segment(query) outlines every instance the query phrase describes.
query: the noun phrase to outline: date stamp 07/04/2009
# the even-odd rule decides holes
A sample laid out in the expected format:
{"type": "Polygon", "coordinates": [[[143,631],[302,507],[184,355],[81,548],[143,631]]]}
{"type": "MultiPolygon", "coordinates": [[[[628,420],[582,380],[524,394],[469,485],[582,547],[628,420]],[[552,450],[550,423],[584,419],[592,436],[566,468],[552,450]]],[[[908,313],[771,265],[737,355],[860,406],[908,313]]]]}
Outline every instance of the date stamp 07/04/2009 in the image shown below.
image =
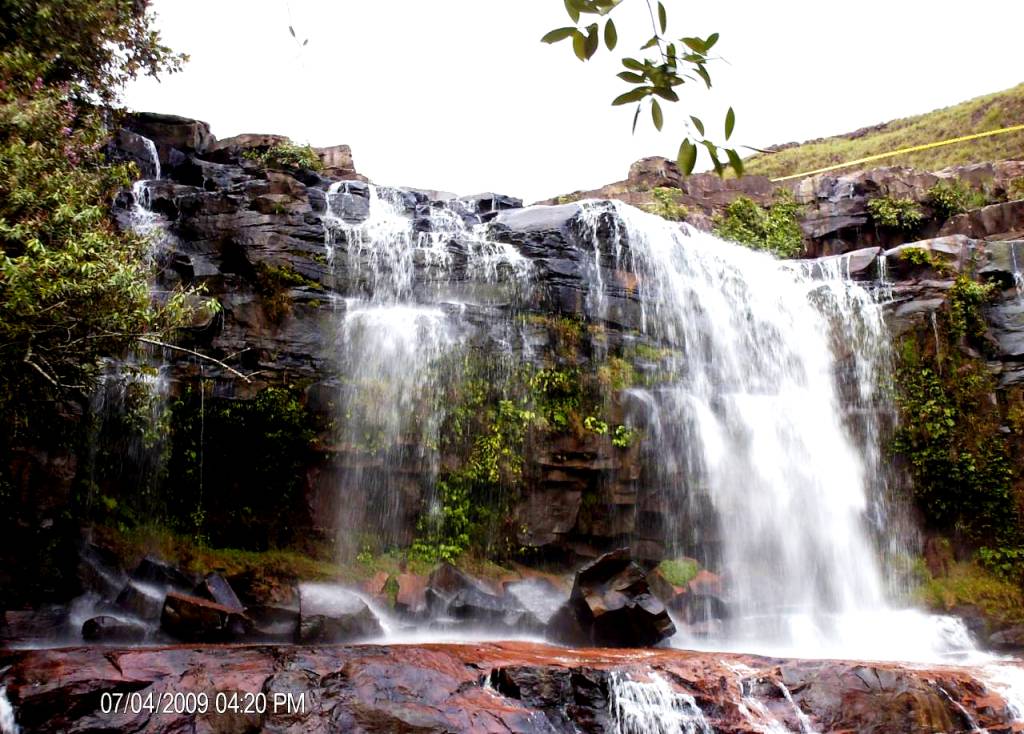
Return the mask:
{"type": "Polygon", "coordinates": [[[136,691],[132,692],[104,692],[100,698],[100,713],[109,715],[124,714],[147,714],[200,715],[209,713],[220,714],[269,714],[273,715],[306,713],[306,698],[304,693],[297,694],[278,692],[273,693],[234,691],[198,692],[172,692],[136,691]]]}

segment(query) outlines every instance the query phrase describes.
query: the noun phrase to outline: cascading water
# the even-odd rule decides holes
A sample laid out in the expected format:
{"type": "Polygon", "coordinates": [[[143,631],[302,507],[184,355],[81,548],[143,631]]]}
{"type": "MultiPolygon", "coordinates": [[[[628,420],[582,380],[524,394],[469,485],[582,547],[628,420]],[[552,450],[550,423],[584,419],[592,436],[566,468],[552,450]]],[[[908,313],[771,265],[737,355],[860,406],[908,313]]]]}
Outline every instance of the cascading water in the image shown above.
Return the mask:
{"type": "Polygon", "coordinates": [[[338,290],[352,295],[334,301],[338,311],[342,425],[341,450],[346,456],[339,484],[345,493],[360,492],[360,502],[346,501],[339,534],[341,552],[349,556],[367,546],[384,549],[410,541],[404,535],[426,496],[428,517],[439,510],[433,498],[439,465],[439,431],[444,414],[437,402],[446,385],[455,383],[454,360],[442,361],[463,346],[467,328],[451,315],[460,314],[465,304],[447,291],[458,270],[463,279],[484,282],[524,277],[529,271],[526,259],[510,246],[489,242],[479,221],[459,202],[418,204],[411,193],[369,185],[353,190],[351,183],[339,182],[329,188],[324,218],[325,243],[338,290]]]}
{"type": "Polygon", "coordinates": [[[633,680],[629,675],[612,672],[609,678],[609,708],[614,726],[614,734],[712,734],[713,730],[692,695],[674,690],[664,678],[655,673],[650,674],[648,681],[633,680]]]}
{"type": "Polygon", "coordinates": [[[6,695],[6,689],[0,685],[0,734],[19,734],[20,730],[16,722],[14,711],[6,695]]]}
{"type": "MultiPolygon", "coordinates": [[[[723,630],[700,640],[683,636],[686,645],[819,656],[933,658],[946,644],[941,622],[913,612],[891,612],[870,524],[886,532],[884,473],[879,450],[884,398],[878,382],[888,367],[888,340],[879,310],[866,291],[842,277],[839,265],[817,275],[692,229],[687,230],[624,205],[584,204],[582,238],[590,240],[598,259],[610,257],[615,267],[635,274],[644,332],[673,349],[668,382],[652,394],[658,405],[656,424],[647,429],[654,461],[683,471],[663,473],[680,505],[690,506],[690,516],[711,509],[716,521],[715,539],[697,539],[725,578],[730,611],[723,630]],[[859,419],[843,421],[851,407],[859,419]]],[[[681,520],[673,530],[680,549],[694,544],[681,520]]],[[[601,298],[592,298],[594,317],[603,318],[601,298]]]]}

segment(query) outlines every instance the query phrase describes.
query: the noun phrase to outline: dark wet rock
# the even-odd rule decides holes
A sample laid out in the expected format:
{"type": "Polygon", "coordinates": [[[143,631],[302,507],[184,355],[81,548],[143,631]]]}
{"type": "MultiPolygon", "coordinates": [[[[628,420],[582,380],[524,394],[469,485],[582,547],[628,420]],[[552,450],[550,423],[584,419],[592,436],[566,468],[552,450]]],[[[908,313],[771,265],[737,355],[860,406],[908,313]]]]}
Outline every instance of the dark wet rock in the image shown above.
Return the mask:
{"type": "Polygon", "coordinates": [[[433,570],[428,578],[425,592],[428,604],[432,606],[439,604],[443,605],[457,593],[461,591],[477,591],[490,594],[492,590],[484,583],[449,563],[445,562],[440,564],[433,570]]]}
{"type": "Polygon", "coordinates": [[[174,155],[176,151],[179,156],[184,153],[204,153],[216,142],[207,123],[174,115],[144,112],[126,114],[123,123],[124,127],[153,141],[156,145],[162,165],[178,163],[182,160],[174,155]]]}
{"type": "Polygon", "coordinates": [[[166,593],[163,586],[134,581],[129,581],[117,596],[115,603],[117,607],[127,613],[144,620],[153,621],[160,619],[163,610],[166,593]]]}
{"type": "Polygon", "coordinates": [[[365,220],[369,214],[369,190],[367,184],[356,181],[350,181],[342,184],[336,188],[332,188],[326,195],[327,202],[333,215],[348,223],[357,223],[365,220]]]}
{"type": "Polygon", "coordinates": [[[146,638],[148,631],[144,625],[135,621],[126,620],[110,616],[99,616],[86,620],[83,624],[81,632],[83,639],[87,641],[109,643],[124,643],[141,642],[146,638]]]}
{"type": "Polygon", "coordinates": [[[298,607],[291,607],[268,605],[257,605],[246,608],[246,614],[252,621],[250,636],[254,641],[279,642],[285,643],[297,641],[299,635],[300,615],[298,607]]]}
{"type": "Polygon", "coordinates": [[[847,277],[858,279],[878,278],[877,260],[881,251],[881,247],[869,247],[859,249],[840,255],[827,256],[813,260],[804,261],[809,268],[811,273],[817,276],[835,270],[847,277]]]}
{"type": "Polygon", "coordinates": [[[187,591],[191,591],[196,584],[195,579],[188,574],[173,565],[153,556],[146,556],[131,573],[131,578],[136,581],[187,591]]]}
{"type": "Polygon", "coordinates": [[[427,582],[425,596],[427,607],[433,617],[449,617],[474,625],[495,625],[509,629],[538,630],[542,626],[538,620],[518,603],[514,597],[496,594],[488,585],[447,563],[443,563],[433,570],[427,582]]]}
{"type": "Polygon", "coordinates": [[[119,558],[110,550],[88,542],[83,548],[79,556],[78,577],[83,590],[87,592],[93,592],[104,599],[114,599],[124,587],[128,577],[120,566],[119,558]]]}
{"type": "Polygon", "coordinates": [[[1017,625],[994,633],[988,637],[989,645],[995,649],[1006,651],[1019,651],[1024,650],[1024,625],[1017,625]]]}
{"type": "Polygon", "coordinates": [[[950,665],[932,668],[881,663],[765,659],[751,656],[666,650],[631,651],[563,649],[525,643],[379,646],[186,646],[158,649],[75,649],[10,652],[6,656],[0,679],[23,730],[44,734],[72,731],[129,731],[158,734],[186,731],[396,732],[431,734],[494,732],[565,734],[580,732],[603,734],[614,730],[612,701],[621,689],[615,681],[629,679],[641,685],[657,675],[670,692],[691,696],[710,729],[721,734],[747,734],[759,730],[898,733],[970,731],[976,727],[992,732],[1011,732],[1013,716],[1005,700],[979,678],[979,671],[950,665]],[[197,715],[170,710],[159,715],[126,711],[104,713],[100,701],[101,693],[136,693],[156,699],[185,690],[215,698],[219,691],[267,695],[267,711],[245,715],[197,715]]]}
{"type": "Polygon", "coordinates": [[[0,642],[4,645],[57,639],[66,631],[69,619],[67,608],[61,605],[43,605],[36,609],[30,610],[5,610],[0,617],[0,642]]]}
{"type": "Polygon", "coordinates": [[[172,591],[167,594],[161,616],[161,628],[175,638],[185,641],[222,641],[244,636],[251,626],[251,622],[236,610],[201,598],[172,591]]]}
{"type": "Polygon", "coordinates": [[[494,595],[474,589],[462,589],[454,594],[442,611],[452,617],[472,625],[478,625],[490,628],[501,628],[511,630],[541,632],[545,625],[535,616],[521,605],[515,597],[494,595]]]}
{"type": "Polygon", "coordinates": [[[651,646],[673,635],[676,630],[663,604],[651,593],[644,570],[630,559],[628,549],[621,549],[602,556],[577,571],[574,585],[569,599],[550,621],[548,630],[551,637],[568,644],[616,647],[642,647],[651,646]]]}
{"type": "Polygon", "coordinates": [[[148,138],[123,128],[117,131],[111,146],[111,158],[116,161],[130,162],[135,164],[142,179],[157,179],[159,161],[156,147],[148,138]]]}
{"type": "Polygon", "coordinates": [[[997,203],[957,215],[942,227],[939,234],[958,234],[981,239],[997,236],[1001,239],[1019,238],[1024,237],[1024,200],[997,203]]]}
{"type": "Polygon", "coordinates": [[[244,606],[227,580],[218,573],[212,572],[206,575],[195,590],[196,594],[226,607],[240,612],[244,611],[244,606]]]}
{"type": "Polygon", "coordinates": [[[300,588],[300,613],[299,640],[305,643],[315,642],[338,643],[382,634],[383,630],[376,616],[366,603],[357,594],[339,587],[319,584],[302,584],[300,588]]]}

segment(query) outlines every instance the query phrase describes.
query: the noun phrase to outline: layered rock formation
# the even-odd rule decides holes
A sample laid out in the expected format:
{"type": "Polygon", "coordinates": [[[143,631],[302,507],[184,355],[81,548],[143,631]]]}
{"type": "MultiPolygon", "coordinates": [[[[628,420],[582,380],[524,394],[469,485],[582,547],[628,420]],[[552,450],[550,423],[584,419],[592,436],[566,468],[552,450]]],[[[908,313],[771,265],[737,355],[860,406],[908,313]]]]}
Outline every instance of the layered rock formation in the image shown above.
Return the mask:
{"type": "Polygon", "coordinates": [[[585,733],[708,731],[736,734],[764,731],[948,732],[1012,732],[1020,728],[1000,686],[958,667],[911,668],[890,664],[790,660],[674,651],[569,651],[525,642],[482,645],[248,648],[74,649],[0,653],[0,683],[23,730],[42,733],[71,731],[200,732],[256,731],[305,732],[460,732],[585,733]]]}

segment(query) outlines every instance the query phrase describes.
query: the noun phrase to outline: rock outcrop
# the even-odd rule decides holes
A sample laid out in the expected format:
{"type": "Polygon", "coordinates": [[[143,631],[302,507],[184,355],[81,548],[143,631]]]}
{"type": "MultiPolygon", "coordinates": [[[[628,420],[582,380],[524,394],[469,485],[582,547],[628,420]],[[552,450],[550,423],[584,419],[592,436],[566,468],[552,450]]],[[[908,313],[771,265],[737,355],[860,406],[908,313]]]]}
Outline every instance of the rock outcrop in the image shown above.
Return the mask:
{"type": "Polygon", "coordinates": [[[0,653],[0,679],[21,730],[44,734],[71,731],[130,731],[153,734],[187,731],[387,732],[454,733],[487,731],[606,734],[623,731],[677,730],[683,721],[694,731],[747,734],[753,731],[964,732],[983,730],[1006,733],[1020,729],[1000,687],[960,667],[905,667],[898,664],[787,660],[676,651],[575,651],[523,643],[467,645],[285,647],[200,647],[123,650],[74,649],[0,653]]]}
{"type": "Polygon", "coordinates": [[[628,549],[620,549],[602,556],[585,566],[577,572],[570,598],[554,615],[548,623],[549,638],[568,644],[601,647],[644,647],[654,645],[675,634],[676,629],[663,604],[650,590],[646,574],[630,557],[628,549]]]}

